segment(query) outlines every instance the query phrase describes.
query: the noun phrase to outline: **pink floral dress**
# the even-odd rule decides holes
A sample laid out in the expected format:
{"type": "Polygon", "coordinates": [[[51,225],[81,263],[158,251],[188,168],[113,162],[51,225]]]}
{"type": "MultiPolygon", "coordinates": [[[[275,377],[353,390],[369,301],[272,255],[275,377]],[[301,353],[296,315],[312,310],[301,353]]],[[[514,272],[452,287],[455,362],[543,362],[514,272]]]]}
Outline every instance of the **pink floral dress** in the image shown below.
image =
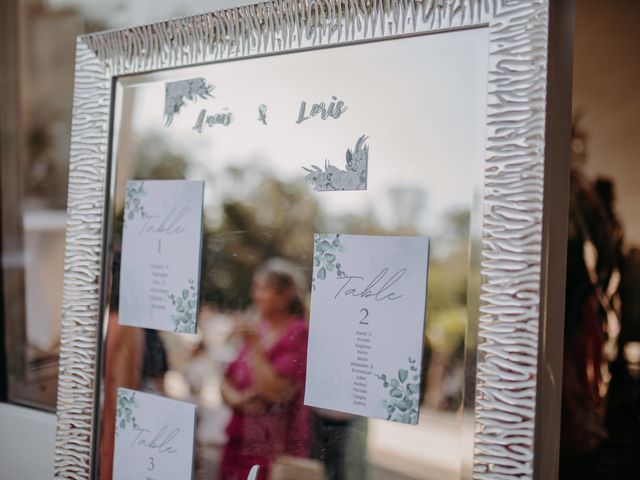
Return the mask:
{"type": "MultiPolygon", "coordinates": [[[[294,382],[298,387],[294,396],[285,403],[272,405],[266,412],[258,414],[249,414],[235,409],[227,429],[228,441],[223,452],[220,473],[220,480],[246,480],[248,473],[253,465],[261,465],[259,480],[267,479],[269,466],[281,454],[303,457],[309,456],[310,429],[308,409],[303,405],[306,365],[308,329],[303,319],[296,317],[289,325],[283,334],[266,353],[267,359],[278,374],[294,382]]],[[[254,385],[254,375],[246,345],[241,351],[237,359],[228,366],[225,376],[237,390],[246,391],[254,385]]],[[[265,327],[258,326],[259,331],[265,327]]]]}

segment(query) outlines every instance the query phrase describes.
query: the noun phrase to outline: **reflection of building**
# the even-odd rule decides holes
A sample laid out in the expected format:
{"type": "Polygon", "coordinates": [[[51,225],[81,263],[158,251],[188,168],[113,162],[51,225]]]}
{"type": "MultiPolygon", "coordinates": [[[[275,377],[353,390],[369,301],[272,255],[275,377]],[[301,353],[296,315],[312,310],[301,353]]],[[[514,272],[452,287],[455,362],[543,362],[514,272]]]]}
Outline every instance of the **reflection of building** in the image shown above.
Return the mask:
{"type": "Polygon", "coordinates": [[[84,32],[84,17],[71,9],[53,10],[38,0],[21,2],[21,58],[20,66],[22,79],[20,98],[22,103],[23,121],[26,126],[25,138],[26,150],[22,160],[25,174],[25,198],[27,209],[34,202],[45,208],[65,210],[69,151],[75,48],[75,37],[84,32]]]}
{"type": "Polygon", "coordinates": [[[57,374],[57,353],[62,295],[60,280],[63,270],[64,235],[71,115],[75,37],[83,31],[83,18],[72,10],[55,11],[38,2],[19,2],[18,16],[20,55],[16,61],[19,86],[15,99],[20,118],[19,143],[22,148],[17,156],[3,160],[3,190],[10,180],[15,188],[9,189],[10,199],[5,195],[3,202],[11,201],[12,209],[3,206],[3,215],[15,228],[4,229],[3,245],[16,245],[11,273],[5,272],[5,297],[26,303],[24,308],[12,307],[21,319],[9,332],[11,344],[26,343],[25,348],[9,354],[10,365],[22,365],[11,378],[13,389],[12,399],[43,405],[50,409],[54,409],[57,374]]]}

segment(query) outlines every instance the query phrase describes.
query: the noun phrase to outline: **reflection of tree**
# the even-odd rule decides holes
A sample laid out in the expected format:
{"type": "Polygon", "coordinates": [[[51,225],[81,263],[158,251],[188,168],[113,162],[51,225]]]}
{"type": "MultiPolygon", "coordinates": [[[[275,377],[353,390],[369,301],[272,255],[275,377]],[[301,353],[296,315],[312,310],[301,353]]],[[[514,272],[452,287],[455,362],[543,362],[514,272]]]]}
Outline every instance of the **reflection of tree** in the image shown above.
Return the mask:
{"type": "MultiPolygon", "coordinates": [[[[182,152],[176,151],[169,146],[160,136],[151,134],[139,138],[134,144],[132,158],[135,158],[133,179],[142,180],[147,180],[152,179],[156,180],[185,179],[187,175],[187,158],[182,152]]],[[[119,251],[122,239],[121,235],[124,222],[124,217],[123,204],[116,213],[114,229],[114,248],[119,251]]]]}
{"type": "MultiPolygon", "coordinates": [[[[249,291],[252,274],[256,267],[268,258],[276,256],[290,259],[300,264],[305,271],[311,263],[314,232],[322,229],[323,219],[318,205],[305,184],[283,182],[265,170],[257,186],[243,199],[222,199],[222,221],[216,226],[206,224],[202,274],[203,288],[203,300],[214,303],[223,308],[239,308],[249,304],[249,291]]],[[[244,176],[240,174],[225,176],[235,182],[229,190],[236,191],[243,188],[244,176]]]]}
{"type": "Polygon", "coordinates": [[[397,230],[407,234],[416,234],[416,219],[420,217],[426,206],[427,197],[424,189],[417,187],[396,186],[388,189],[387,194],[394,215],[396,220],[395,225],[397,230]]]}
{"type": "MultiPolygon", "coordinates": [[[[224,308],[241,308],[249,303],[250,280],[254,269],[267,258],[281,256],[300,264],[308,276],[313,252],[313,233],[327,231],[358,234],[399,235],[416,234],[415,219],[421,215],[426,205],[426,191],[416,187],[392,186],[388,191],[388,200],[397,217],[393,228],[383,228],[371,207],[358,213],[345,213],[330,216],[324,212],[308,186],[298,179],[285,181],[266,168],[261,158],[253,158],[243,165],[237,164],[215,172],[207,171],[207,188],[217,196],[206,205],[202,267],[202,300],[224,308]]],[[[463,339],[466,322],[466,300],[468,265],[468,210],[459,209],[446,212],[443,231],[432,243],[447,244],[449,254],[443,257],[432,256],[430,265],[428,333],[435,349],[453,353],[463,339]]],[[[135,147],[135,179],[179,179],[189,177],[195,167],[188,160],[188,156],[169,145],[158,135],[142,137],[135,147]]]]}
{"type": "Polygon", "coordinates": [[[428,374],[425,401],[428,406],[434,408],[457,409],[462,398],[464,359],[464,341],[468,318],[467,301],[467,287],[469,275],[474,275],[469,270],[468,247],[469,215],[467,210],[452,210],[445,215],[445,231],[433,241],[444,243],[449,246],[449,253],[443,257],[434,256],[431,260],[429,277],[427,338],[433,349],[428,374]]]}
{"type": "MultiPolygon", "coordinates": [[[[274,256],[287,258],[299,265],[306,278],[310,279],[313,251],[313,234],[317,232],[332,232],[375,235],[418,235],[417,221],[426,208],[426,193],[423,188],[392,186],[388,191],[387,201],[395,215],[392,227],[383,227],[378,219],[379,214],[371,205],[356,212],[330,214],[323,210],[318,196],[299,178],[285,180],[267,168],[262,158],[248,158],[231,166],[216,170],[189,161],[188,156],[172,149],[160,137],[142,138],[135,149],[136,167],[135,177],[151,179],[184,178],[207,178],[202,267],[201,300],[222,309],[242,309],[250,303],[251,279],[256,268],[267,259],[274,256]]],[[[432,349],[433,368],[429,369],[429,383],[437,398],[431,405],[442,406],[446,399],[441,387],[463,363],[463,345],[467,319],[468,242],[469,214],[467,210],[453,210],[444,214],[442,232],[431,240],[444,254],[431,256],[430,263],[427,322],[427,336],[432,349]]],[[[456,406],[456,399],[449,398],[449,404],[456,406]]]]}
{"type": "Polygon", "coordinates": [[[135,179],[185,179],[187,172],[187,160],[183,152],[177,151],[156,135],[149,135],[143,137],[135,143],[135,179]]]}

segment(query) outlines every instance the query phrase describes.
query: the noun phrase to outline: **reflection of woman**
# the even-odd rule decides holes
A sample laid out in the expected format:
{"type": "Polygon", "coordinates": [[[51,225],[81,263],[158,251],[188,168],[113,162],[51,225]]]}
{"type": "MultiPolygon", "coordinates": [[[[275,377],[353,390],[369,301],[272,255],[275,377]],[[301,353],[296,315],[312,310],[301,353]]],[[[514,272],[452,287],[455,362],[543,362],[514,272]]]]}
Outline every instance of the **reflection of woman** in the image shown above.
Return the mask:
{"type": "Polygon", "coordinates": [[[245,480],[253,464],[261,466],[259,478],[265,479],[270,465],[279,455],[308,456],[309,444],[309,424],[308,411],[303,405],[303,392],[306,364],[307,328],[303,318],[303,307],[299,297],[291,267],[283,260],[271,260],[255,274],[251,296],[259,317],[254,324],[242,323],[235,332],[243,337],[244,344],[237,358],[229,365],[221,388],[223,399],[233,409],[233,416],[227,428],[228,442],[224,449],[220,473],[223,480],[245,480]]]}
{"type": "Polygon", "coordinates": [[[100,444],[99,479],[112,480],[117,403],[117,389],[121,387],[131,389],[158,392],[163,392],[164,375],[168,368],[166,353],[163,342],[157,331],[120,325],[118,320],[120,255],[116,252],[113,265],[112,293],[109,310],[108,325],[108,332],[105,344],[104,399],[102,414],[102,434],[100,444]]]}
{"type": "Polygon", "coordinates": [[[107,362],[104,375],[104,401],[102,415],[102,439],[100,444],[101,454],[99,479],[110,480],[112,476],[115,433],[116,405],[117,388],[121,387],[133,389],[139,389],[142,380],[141,375],[141,367],[143,362],[144,340],[144,334],[142,330],[133,327],[118,325],[118,310],[111,308],[109,316],[109,322],[105,358],[107,362]]]}

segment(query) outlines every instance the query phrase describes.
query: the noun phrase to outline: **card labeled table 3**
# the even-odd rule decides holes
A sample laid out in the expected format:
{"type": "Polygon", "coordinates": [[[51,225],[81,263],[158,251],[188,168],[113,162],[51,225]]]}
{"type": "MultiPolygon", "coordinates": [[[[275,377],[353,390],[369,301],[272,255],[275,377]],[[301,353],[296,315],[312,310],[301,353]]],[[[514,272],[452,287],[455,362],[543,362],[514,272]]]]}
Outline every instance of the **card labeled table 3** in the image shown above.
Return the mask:
{"type": "Polygon", "coordinates": [[[305,400],[305,405],[410,424],[418,423],[423,350],[428,268],[429,239],[424,237],[367,236],[332,234],[316,234],[314,242],[314,258],[305,400]]]}
{"type": "Polygon", "coordinates": [[[119,324],[185,333],[195,333],[198,308],[201,250],[202,242],[202,219],[204,182],[200,181],[162,180],[128,181],[126,191],[120,276],[119,313],[119,324]]]}
{"type": "Polygon", "coordinates": [[[130,480],[134,479],[161,480],[191,479],[193,471],[195,419],[196,405],[124,388],[119,388],[117,395],[116,426],[113,474],[113,480],[130,480]]]}

